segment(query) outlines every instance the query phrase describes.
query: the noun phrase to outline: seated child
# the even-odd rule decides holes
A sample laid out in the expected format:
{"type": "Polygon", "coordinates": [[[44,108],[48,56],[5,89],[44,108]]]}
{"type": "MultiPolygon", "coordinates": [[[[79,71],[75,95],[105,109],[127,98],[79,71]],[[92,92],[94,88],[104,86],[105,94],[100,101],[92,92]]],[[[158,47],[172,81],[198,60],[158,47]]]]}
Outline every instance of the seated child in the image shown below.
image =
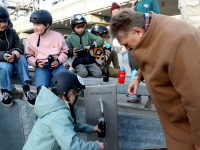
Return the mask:
{"type": "Polygon", "coordinates": [[[84,78],[88,76],[88,74],[90,74],[95,77],[99,78],[102,77],[102,73],[101,70],[96,63],[95,59],[94,58],[90,53],[89,50],[94,48],[97,47],[102,47],[103,45],[103,39],[92,34],[86,30],[87,23],[85,18],[83,15],[79,14],[76,14],[72,16],[70,21],[73,31],[68,37],[66,40],[66,42],[70,50],[70,52],[68,56],[73,56],[72,61],[72,66],[76,71],[76,73],[80,76],[84,78]],[[81,48],[86,50],[75,53],[75,49],[79,49],[81,48]]]}
{"type": "Polygon", "coordinates": [[[79,140],[77,136],[76,137],[76,132],[90,133],[96,132],[100,132],[97,125],[93,126],[77,121],[73,109],[73,107],[78,97],[80,90],[85,88],[85,86],[82,78],[75,74],[68,71],[63,71],[58,73],[53,77],[52,82],[51,91],[42,85],[42,87],[36,99],[36,103],[34,108],[38,118],[30,134],[26,143],[23,148],[23,150],[48,150],[52,149],[61,150],[103,150],[104,146],[103,142],[84,142],[83,140],[79,140]]]}
{"type": "Polygon", "coordinates": [[[34,23],[33,24],[33,28],[35,33],[32,34],[28,37],[26,45],[26,57],[28,62],[31,66],[36,67],[35,70],[35,81],[37,89],[37,93],[39,93],[39,89],[40,91],[42,85],[49,87],[51,79],[52,76],[61,71],[66,71],[67,69],[62,65],[67,59],[68,48],[62,35],[59,33],[50,30],[50,26],[52,25],[52,17],[50,13],[48,11],[44,10],[38,10],[34,12],[33,12],[30,17],[30,22],[34,23]],[[48,63],[48,59],[49,55],[52,55],[54,60],[51,64],[48,63]]]}
{"type": "MultiPolygon", "coordinates": [[[[108,68],[110,78],[111,77],[118,77],[119,73],[120,66],[119,65],[118,56],[116,52],[116,51],[111,50],[110,44],[107,42],[107,38],[106,35],[108,34],[108,30],[105,26],[101,25],[93,25],[91,29],[91,33],[92,33],[97,36],[99,36],[104,39],[103,52],[104,53],[101,58],[96,59],[99,63],[99,60],[105,61],[101,63],[103,64],[98,63],[101,69],[104,74],[105,68],[108,68]],[[109,66],[112,61],[114,68],[110,66],[109,66]]],[[[95,58],[95,53],[94,56],[95,58]]]]}
{"type": "Polygon", "coordinates": [[[3,105],[7,107],[9,107],[13,105],[12,97],[10,96],[8,92],[13,90],[13,88],[11,84],[11,79],[14,70],[16,74],[22,85],[24,94],[23,99],[27,101],[30,106],[33,107],[35,103],[35,96],[33,96],[30,92],[29,82],[30,80],[29,75],[28,64],[25,57],[22,54],[22,49],[18,35],[15,30],[8,27],[10,23],[9,13],[8,12],[4,7],[0,6],[0,13],[1,11],[0,20],[0,71],[0,76],[1,74],[0,81],[0,101],[1,99],[3,105]]]}

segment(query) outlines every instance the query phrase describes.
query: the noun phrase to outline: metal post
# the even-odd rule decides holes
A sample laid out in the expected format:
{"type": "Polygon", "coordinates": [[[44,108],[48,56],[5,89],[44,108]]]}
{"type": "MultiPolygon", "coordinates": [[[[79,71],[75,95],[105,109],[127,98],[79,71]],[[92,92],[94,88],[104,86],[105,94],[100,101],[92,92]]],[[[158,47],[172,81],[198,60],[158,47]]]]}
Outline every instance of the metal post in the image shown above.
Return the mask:
{"type": "Polygon", "coordinates": [[[104,142],[104,146],[105,146],[104,150],[117,150],[119,149],[118,136],[118,123],[117,116],[118,118],[117,101],[117,86],[115,85],[98,85],[94,86],[86,86],[86,88],[84,92],[85,111],[86,119],[86,123],[94,126],[98,124],[98,119],[104,117],[105,120],[107,125],[106,130],[106,134],[105,138],[99,138],[97,133],[89,134],[87,136],[87,141],[94,141],[98,140],[104,142]]]}
{"type": "Polygon", "coordinates": [[[6,9],[6,0],[4,0],[4,6],[6,9]]]}
{"type": "Polygon", "coordinates": [[[35,0],[33,0],[32,3],[33,9],[33,13],[35,10],[35,0]]]}

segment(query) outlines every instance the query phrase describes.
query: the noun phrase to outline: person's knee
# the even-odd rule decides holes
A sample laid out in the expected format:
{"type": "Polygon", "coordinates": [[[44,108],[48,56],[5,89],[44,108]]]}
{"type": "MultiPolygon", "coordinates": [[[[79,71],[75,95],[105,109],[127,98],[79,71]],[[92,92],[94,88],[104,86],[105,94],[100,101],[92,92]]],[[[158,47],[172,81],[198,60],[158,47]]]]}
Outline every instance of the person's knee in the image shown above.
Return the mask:
{"type": "Polygon", "coordinates": [[[110,76],[115,78],[119,76],[119,72],[116,72],[112,73],[112,75],[110,75],[110,76]]]}
{"type": "Polygon", "coordinates": [[[21,54],[18,60],[18,61],[27,62],[25,57],[22,55],[21,54]]]}
{"type": "Polygon", "coordinates": [[[117,57],[115,56],[117,56],[117,52],[112,50],[111,52],[111,56],[117,57]]]}
{"type": "Polygon", "coordinates": [[[109,67],[109,76],[112,77],[118,77],[119,75],[119,69],[113,68],[114,67],[109,67]]]}
{"type": "Polygon", "coordinates": [[[24,64],[27,64],[27,62],[26,58],[22,55],[21,54],[18,60],[17,59],[18,64],[22,64],[20,63],[24,64]]]}
{"type": "Polygon", "coordinates": [[[77,71],[77,74],[83,78],[87,77],[88,75],[88,71],[86,70],[81,70],[77,71]]]}
{"type": "Polygon", "coordinates": [[[97,78],[101,78],[102,76],[102,72],[99,68],[99,70],[94,72],[93,75],[93,76],[97,78]]]}
{"type": "Polygon", "coordinates": [[[6,72],[12,72],[13,70],[13,65],[10,63],[5,64],[7,65],[2,65],[1,67],[1,71],[6,72]]]}

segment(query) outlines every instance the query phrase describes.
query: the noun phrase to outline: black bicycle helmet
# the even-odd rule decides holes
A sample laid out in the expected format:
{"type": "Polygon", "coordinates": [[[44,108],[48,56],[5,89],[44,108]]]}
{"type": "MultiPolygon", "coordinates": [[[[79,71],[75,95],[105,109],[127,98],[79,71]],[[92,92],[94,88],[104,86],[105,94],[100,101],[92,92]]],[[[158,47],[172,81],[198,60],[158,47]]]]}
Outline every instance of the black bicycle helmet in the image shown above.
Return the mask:
{"type": "Polygon", "coordinates": [[[96,33],[99,33],[100,35],[104,33],[107,34],[108,32],[108,30],[106,26],[100,25],[93,25],[90,32],[96,35],[96,33]]]}
{"type": "Polygon", "coordinates": [[[51,27],[53,21],[51,20],[53,20],[52,17],[51,13],[46,10],[36,10],[38,11],[34,11],[31,15],[30,18],[30,22],[34,23],[43,24],[46,26],[47,24],[48,22],[51,27]]]}
{"type": "Polygon", "coordinates": [[[4,7],[0,6],[0,21],[8,21],[8,25],[10,22],[9,13],[8,12],[4,7]]]}
{"type": "Polygon", "coordinates": [[[69,89],[74,89],[78,93],[81,89],[85,89],[85,86],[82,78],[79,76],[75,74],[68,71],[63,71],[58,73],[52,78],[51,83],[51,89],[53,93],[57,94],[66,95],[68,93],[69,89]]]}
{"type": "Polygon", "coordinates": [[[70,20],[70,24],[72,29],[74,29],[73,26],[77,24],[84,23],[86,23],[87,26],[87,22],[85,18],[82,14],[76,14],[72,16],[70,20]]]}

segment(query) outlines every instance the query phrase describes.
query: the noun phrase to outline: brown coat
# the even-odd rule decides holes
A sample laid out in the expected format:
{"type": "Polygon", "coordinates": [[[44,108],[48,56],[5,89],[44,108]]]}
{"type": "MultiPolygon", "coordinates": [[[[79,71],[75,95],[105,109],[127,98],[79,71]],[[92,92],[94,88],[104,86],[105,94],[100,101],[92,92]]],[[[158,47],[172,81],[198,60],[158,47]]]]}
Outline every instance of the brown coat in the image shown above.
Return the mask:
{"type": "Polygon", "coordinates": [[[142,39],[131,53],[132,58],[135,60],[140,69],[137,74],[142,78],[142,73],[146,81],[147,87],[158,113],[162,125],[164,130],[167,146],[169,150],[191,150],[195,149],[194,144],[200,147],[200,33],[197,29],[190,25],[181,21],[168,16],[159,15],[152,13],[152,20],[149,28],[142,39]]]}

